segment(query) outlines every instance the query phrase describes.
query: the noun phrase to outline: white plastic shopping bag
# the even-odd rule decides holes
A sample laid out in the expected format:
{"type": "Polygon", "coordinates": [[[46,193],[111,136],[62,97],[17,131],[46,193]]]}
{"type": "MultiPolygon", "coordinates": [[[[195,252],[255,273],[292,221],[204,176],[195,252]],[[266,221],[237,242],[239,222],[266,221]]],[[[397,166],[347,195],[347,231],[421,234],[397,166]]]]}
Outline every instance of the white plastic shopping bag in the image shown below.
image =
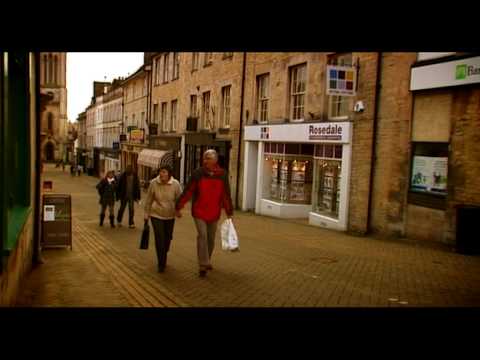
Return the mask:
{"type": "Polygon", "coordinates": [[[233,251],[239,251],[239,243],[237,233],[233,224],[232,219],[226,219],[222,224],[221,229],[222,249],[228,251],[228,250],[233,251]]]}

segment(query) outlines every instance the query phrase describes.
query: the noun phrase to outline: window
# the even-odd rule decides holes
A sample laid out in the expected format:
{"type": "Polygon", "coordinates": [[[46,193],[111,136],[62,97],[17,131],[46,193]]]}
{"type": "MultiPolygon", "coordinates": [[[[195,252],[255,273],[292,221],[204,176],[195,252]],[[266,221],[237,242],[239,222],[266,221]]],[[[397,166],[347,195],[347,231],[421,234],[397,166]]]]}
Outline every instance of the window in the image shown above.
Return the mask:
{"type": "Polygon", "coordinates": [[[190,117],[196,117],[198,116],[197,105],[197,95],[191,95],[190,98],[190,117]]]}
{"type": "Polygon", "coordinates": [[[192,55],[192,71],[198,70],[199,64],[199,52],[193,52],[192,55]]]}
{"type": "Polygon", "coordinates": [[[162,112],[161,117],[162,125],[162,129],[164,132],[168,132],[168,128],[167,113],[167,106],[168,106],[167,102],[163,102],[161,106],[161,110],[162,112]]]}
{"type": "Polygon", "coordinates": [[[263,75],[257,76],[257,118],[259,122],[263,123],[268,121],[269,88],[269,74],[265,74],[263,75]]]}
{"type": "Polygon", "coordinates": [[[163,55],[163,83],[167,83],[169,79],[168,79],[169,61],[169,53],[167,53],[163,55]]]}
{"type": "Polygon", "coordinates": [[[212,127],[210,123],[210,91],[203,93],[202,110],[202,125],[204,129],[212,129],[212,127]]]}
{"type": "Polygon", "coordinates": [[[233,56],[233,52],[224,52],[223,57],[223,59],[232,58],[233,56]]]}
{"type": "Polygon", "coordinates": [[[143,91],[143,96],[146,96],[147,95],[147,91],[148,87],[147,77],[144,78],[143,91]]]}
{"type": "Polygon", "coordinates": [[[170,126],[171,131],[176,131],[177,113],[177,100],[173,100],[171,103],[171,128],[170,126]]]}
{"type": "MultiPolygon", "coordinates": [[[[30,156],[32,143],[30,139],[30,131],[33,120],[30,115],[32,106],[34,106],[36,97],[34,84],[29,77],[29,54],[21,52],[14,52],[4,53],[0,52],[0,133],[3,140],[0,143],[0,154],[5,155],[0,157],[0,173],[2,177],[0,181],[0,250],[2,259],[4,254],[3,250],[13,250],[17,242],[18,236],[28,218],[31,201],[31,170],[33,160],[30,156]]],[[[43,157],[46,149],[42,149],[43,157]]]]}
{"type": "Polygon", "coordinates": [[[153,123],[157,123],[158,125],[158,104],[154,104],[153,111],[153,123]]]}
{"type": "Polygon", "coordinates": [[[49,112],[47,117],[48,125],[48,130],[49,132],[53,132],[53,114],[49,112]]]}
{"type": "Polygon", "coordinates": [[[221,114],[221,118],[222,124],[224,128],[229,128],[230,126],[230,97],[231,87],[230,85],[222,88],[222,93],[221,114]]]}
{"type": "Polygon", "coordinates": [[[290,119],[294,121],[297,120],[304,120],[304,107],[306,87],[306,64],[301,65],[295,66],[290,68],[290,119]]]}
{"type": "Polygon", "coordinates": [[[314,199],[314,204],[313,208],[315,212],[334,218],[338,219],[339,215],[341,186],[341,173],[343,146],[330,144],[320,144],[315,146],[315,154],[314,152],[316,174],[315,178],[314,199]]]}
{"type": "Polygon", "coordinates": [[[410,183],[410,191],[413,192],[435,195],[443,197],[447,196],[448,154],[448,143],[418,142],[413,142],[413,153],[410,183]]]}
{"type": "Polygon", "coordinates": [[[154,81],[155,85],[159,85],[160,83],[161,66],[161,62],[162,58],[160,57],[155,60],[155,74],[154,81]]]}
{"type": "MultiPolygon", "coordinates": [[[[333,95],[329,97],[329,119],[347,119],[350,112],[351,105],[351,98],[347,96],[337,96],[333,95]]],[[[329,57],[328,62],[332,64],[343,66],[351,66],[353,62],[352,59],[352,54],[345,54],[341,55],[334,55],[329,57]]]]}
{"type": "Polygon", "coordinates": [[[211,52],[205,52],[204,55],[204,66],[206,66],[210,65],[213,61],[213,53],[211,52]]]}
{"type": "Polygon", "coordinates": [[[44,55],[43,58],[43,85],[44,85],[48,82],[47,77],[47,73],[48,73],[47,69],[48,65],[47,55],[44,55]]]}
{"type": "Polygon", "coordinates": [[[55,54],[54,59],[54,63],[53,68],[54,66],[53,77],[53,84],[56,85],[58,80],[57,78],[58,70],[58,58],[55,54]]]}
{"type": "Polygon", "coordinates": [[[136,125],[135,116],[135,114],[133,114],[132,117],[132,126],[135,127],[136,127],[137,123],[136,125]]]}
{"type": "Polygon", "coordinates": [[[143,128],[145,125],[145,112],[142,112],[141,115],[141,123],[140,128],[143,128]]]}
{"type": "Polygon", "coordinates": [[[262,197],[264,198],[283,203],[302,204],[311,204],[311,191],[313,175],[313,146],[306,144],[298,144],[270,143],[266,142],[264,146],[265,175],[263,177],[264,184],[262,197]]]}
{"type": "Polygon", "coordinates": [[[178,79],[179,77],[180,56],[181,55],[177,52],[174,52],[173,55],[173,67],[172,76],[172,80],[178,79]]]}
{"type": "Polygon", "coordinates": [[[53,63],[52,56],[50,53],[48,56],[48,83],[51,84],[53,79],[53,63]]]}

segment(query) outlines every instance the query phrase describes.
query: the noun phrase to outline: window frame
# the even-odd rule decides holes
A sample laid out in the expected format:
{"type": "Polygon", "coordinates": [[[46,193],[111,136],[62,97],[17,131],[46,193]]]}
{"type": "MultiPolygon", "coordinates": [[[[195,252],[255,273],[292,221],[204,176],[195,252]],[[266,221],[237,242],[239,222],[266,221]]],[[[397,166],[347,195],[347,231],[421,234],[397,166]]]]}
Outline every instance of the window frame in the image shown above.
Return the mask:
{"type": "Polygon", "coordinates": [[[162,102],[161,105],[161,110],[162,132],[168,132],[168,102],[162,102]]]}
{"type": "Polygon", "coordinates": [[[288,117],[289,121],[294,123],[301,122],[305,122],[306,101],[308,76],[307,70],[307,62],[295,65],[289,67],[289,88],[288,95],[289,93],[288,108],[288,117]],[[297,72],[297,79],[298,77],[298,69],[302,69],[304,87],[304,91],[294,91],[295,84],[294,77],[294,72],[297,72]],[[299,106],[295,106],[296,99],[302,99],[302,117],[295,118],[295,109],[301,108],[299,106]]]}
{"type": "Polygon", "coordinates": [[[162,61],[162,66],[163,71],[162,80],[162,84],[165,84],[169,82],[169,76],[168,78],[169,72],[169,54],[171,53],[167,53],[162,55],[163,56],[162,61]]]}
{"type": "Polygon", "coordinates": [[[177,128],[177,121],[178,115],[177,117],[178,109],[178,100],[176,99],[171,101],[171,105],[170,124],[170,132],[176,132],[177,128]]]}
{"type": "MultiPolygon", "coordinates": [[[[351,107],[352,97],[347,96],[331,95],[327,95],[328,101],[328,111],[327,118],[334,121],[341,120],[348,120],[350,117],[348,109],[351,107]],[[339,104],[345,103],[347,110],[347,115],[339,115],[333,116],[334,103],[339,104]],[[336,101],[336,99],[340,99],[344,101],[336,101]]],[[[335,54],[329,55],[327,60],[328,64],[334,63],[340,66],[353,66],[354,61],[352,53],[339,53],[335,54]]]]}
{"type": "Polygon", "coordinates": [[[178,52],[173,52],[173,60],[172,65],[173,63],[172,74],[172,81],[177,80],[179,79],[180,69],[180,53],[178,52]]]}
{"type": "Polygon", "coordinates": [[[202,110],[201,117],[202,129],[209,130],[213,130],[213,126],[209,127],[212,125],[209,120],[210,120],[211,99],[211,91],[206,91],[202,93],[202,107],[201,112],[202,110]],[[208,96],[208,108],[206,105],[206,100],[208,96]],[[207,127],[207,123],[210,125],[207,127]]]}
{"type": "Polygon", "coordinates": [[[198,95],[196,94],[191,94],[190,97],[190,117],[193,118],[198,118],[198,95]]]}
{"type": "Polygon", "coordinates": [[[266,73],[257,75],[256,80],[256,119],[260,124],[264,124],[268,123],[269,113],[270,88],[270,73],[266,73]],[[260,86],[263,79],[267,79],[266,92],[268,96],[261,98],[260,86]],[[266,112],[262,111],[262,105],[265,104],[267,109],[266,112]],[[262,120],[262,113],[266,113],[266,119],[262,120]]]}
{"type": "Polygon", "coordinates": [[[192,55],[192,67],[191,72],[198,71],[199,67],[200,59],[200,52],[193,52],[192,55]]]}
{"type": "Polygon", "coordinates": [[[232,87],[230,83],[229,85],[223,86],[221,89],[221,108],[220,115],[221,113],[221,118],[220,120],[223,128],[225,129],[229,129],[230,127],[231,104],[231,91],[232,87]],[[228,112],[228,123],[226,122],[227,116],[226,116],[228,112]],[[227,91],[228,89],[228,96],[225,96],[227,91]],[[226,100],[228,99],[228,105],[226,101],[226,100]]]}

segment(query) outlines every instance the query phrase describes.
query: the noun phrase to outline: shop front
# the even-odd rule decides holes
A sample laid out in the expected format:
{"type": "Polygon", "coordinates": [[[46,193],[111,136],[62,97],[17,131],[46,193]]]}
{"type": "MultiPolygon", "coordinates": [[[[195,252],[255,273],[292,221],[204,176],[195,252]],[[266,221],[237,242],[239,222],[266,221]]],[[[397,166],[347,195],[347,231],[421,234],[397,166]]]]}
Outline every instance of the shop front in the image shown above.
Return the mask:
{"type": "Polygon", "coordinates": [[[309,224],[341,230],[345,230],[347,225],[351,148],[351,122],[331,122],[329,123],[261,125],[245,126],[245,142],[243,210],[255,209],[258,214],[282,218],[302,218],[309,219],[309,224]]]}
{"type": "Polygon", "coordinates": [[[215,149],[218,154],[218,162],[221,167],[227,170],[229,169],[231,142],[228,140],[216,139],[216,133],[185,133],[184,171],[182,180],[186,182],[189,180],[194,170],[202,165],[202,158],[205,151],[209,149],[215,149]]]}
{"type": "Polygon", "coordinates": [[[173,167],[175,156],[175,151],[169,150],[143,149],[139,154],[137,161],[138,169],[138,175],[140,180],[141,186],[145,189],[147,189],[150,181],[152,179],[157,175],[158,170],[160,166],[165,164],[173,167]]]}
{"type": "Polygon", "coordinates": [[[173,169],[173,177],[181,182],[181,175],[183,174],[182,163],[182,155],[181,151],[182,147],[182,136],[156,136],[150,135],[149,140],[149,149],[154,149],[157,153],[163,157],[165,153],[169,152],[169,156],[164,159],[173,169]]]}

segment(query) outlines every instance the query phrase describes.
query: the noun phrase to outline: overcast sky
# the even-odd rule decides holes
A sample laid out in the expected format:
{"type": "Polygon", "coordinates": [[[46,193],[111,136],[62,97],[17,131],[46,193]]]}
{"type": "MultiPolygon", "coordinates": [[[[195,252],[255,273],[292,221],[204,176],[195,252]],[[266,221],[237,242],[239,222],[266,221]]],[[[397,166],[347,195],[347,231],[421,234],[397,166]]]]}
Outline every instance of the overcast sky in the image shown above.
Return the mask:
{"type": "Polygon", "coordinates": [[[131,52],[117,53],[110,52],[106,53],[68,52],[67,57],[67,113],[69,121],[76,121],[78,114],[82,112],[90,103],[93,92],[93,81],[106,81],[110,81],[120,76],[125,77],[129,74],[133,74],[143,63],[143,52],[133,53],[131,52]]]}

